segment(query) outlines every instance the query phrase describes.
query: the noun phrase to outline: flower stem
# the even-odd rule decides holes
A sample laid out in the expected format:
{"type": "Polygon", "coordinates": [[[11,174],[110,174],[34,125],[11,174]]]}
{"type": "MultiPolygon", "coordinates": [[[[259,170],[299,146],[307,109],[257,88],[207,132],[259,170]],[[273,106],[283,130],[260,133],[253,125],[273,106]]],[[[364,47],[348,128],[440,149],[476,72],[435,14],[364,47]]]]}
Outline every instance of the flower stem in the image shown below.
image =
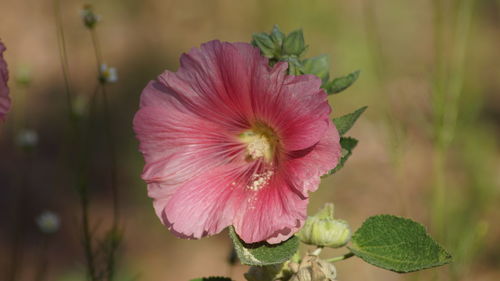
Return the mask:
{"type": "Polygon", "coordinates": [[[328,259],[325,260],[328,262],[336,262],[344,260],[354,256],[354,253],[352,252],[351,252],[344,254],[345,255],[335,257],[328,259]]]}
{"type": "MultiPolygon", "coordinates": [[[[109,107],[109,100],[107,92],[107,88],[105,82],[100,81],[103,98],[104,106],[106,132],[108,141],[109,149],[111,156],[111,183],[113,202],[113,227],[116,228],[119,220],[119,205],[117,184],[116,159],[116,154],[114,146],[114,139],[113,132],[111,124],[111,113],[109,107]]],[[[93,27],[90,31],[95,54],[96,58],[97,68],[98,73],[101,74],[100,67],[103,64],[101,51],[98,39],[96,32],[93,27]]]]}
{"type": "Polygon", "coordinates": [[[71,79],[70,79],[68,62],[66,48],[62,18],[60,6],[60,0],[54,0],[54,10],[56,22],[57,34],[58,44],[60,59],[64,80],[65,89],[66,95],[67,108],[70,119],[74,120],[73,104],[71,90],[71,79]]]}
{"type": "Polygon", "coordinates": [[[109,100],[107,92],[106,81],[101,79],[102,74],[100,68],[103,63],[102,56],[97,34],[95,28],[89,28],[95,55],[96,58],[97,70],[99,77],[99,82],[102,92],[105,118],[105,122],[104,122],[108,146],[108,150],[110,154],[111,189],[113,206],[113,218],[112,227],[109,233],[111,236],[108,246],[106,268],[107,276],[107,280],[112,280],[114,276],[115,255],[119,245],[120,235],[118,225],[120,215],[119,212],[119,197],[117,185],[117,168],[116,153],[114,145],[114,140],[115,140],[111,124],[111,113],[109,104],[109,100]]]}
{"type": "Polygon", "coordinates": [[[322,246],[318,246],[311,254],[311,255],[320,256],[318,255],[322,252],[323,248],[322,246]]]}
{"type": "Polygon", "coordinates": [[[82,225],[83,243],[88,273],[90,281],[96,281],[97,279],[92,242],[92,236],[90,230],[88,208],[89,204],[87,182],[85,178],[84,171],[85,162],[81,143],[79,123],[74,112],[73,105],[73,99],[71,91],[71,83],[66,48],[61,11],[59,0],[54,0],[54,11],[56,22],[58,44],[61,64],[65,85],[68,115],[71,127],[73,131],[71,143],[73,143],[77,150],[77,167],[75,167],[76,179],[77,183],[76,188],[77,189],[80,201],[82,225]]]}

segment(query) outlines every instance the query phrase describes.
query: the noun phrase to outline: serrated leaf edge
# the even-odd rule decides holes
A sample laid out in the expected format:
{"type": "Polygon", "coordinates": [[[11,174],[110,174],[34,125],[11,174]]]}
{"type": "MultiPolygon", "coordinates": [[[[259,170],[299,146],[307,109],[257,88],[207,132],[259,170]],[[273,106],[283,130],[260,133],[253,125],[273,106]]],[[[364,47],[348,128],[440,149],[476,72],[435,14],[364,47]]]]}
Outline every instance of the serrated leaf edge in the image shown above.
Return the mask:
{"type": "MultiPolygon", "coordinates": [[[[446,260],[440,262],[427,265],[422,267],[418,269],[405,271],[406,270],[397,270],[374,264],[361,254],[365,253],[369,255],[376,256],[389,261],[401,262],[401,260],[397,260],[383,256],[378,255],[363,251],[359,249],[354,248],[351,246],[346,247],[353,252],[356,256],[362,259],[366,262],[380,268],[386,269],[394,272],[401,273],[405,273],[414,272],[439,266],[451,263],[453,259],[452,258],[451,254],[447,251],[436,241],[428,234],[426,227],[422,224],[418,222],[411,219],[399,216],[391,215],[387,214],[378,215],[372,216],[365,220],[362,225],[353,235],[351,242],[353,246],[357,246],[355,239],[357,235],[358,230],[362,228],[368,220],[378,217],[390,217],[402,219],[416,224],[424,230],[425,235],[433,241],[437,245],[443,250],[446,255],[446,260]]],[[[410,261],[405,261],[406,263],[411,264],[417,264],[410,261]]]]}

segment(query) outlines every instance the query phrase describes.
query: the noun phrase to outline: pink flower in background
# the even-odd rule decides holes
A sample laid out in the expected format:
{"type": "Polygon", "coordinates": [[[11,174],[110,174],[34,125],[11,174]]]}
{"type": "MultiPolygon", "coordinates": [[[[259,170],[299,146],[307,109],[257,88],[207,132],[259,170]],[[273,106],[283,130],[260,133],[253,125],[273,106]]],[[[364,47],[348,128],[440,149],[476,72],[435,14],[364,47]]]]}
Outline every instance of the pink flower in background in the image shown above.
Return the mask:
{"type": "Polygon", "coordinates": [[[6,62],[3,57],[3,53],[6,49],[2,42],[0,42],[0,120],[4,121],[6,115],[10,108],[11,104],[11,102],[9,96],[9,89],[7,85],[8,77],[9,79],[8,73],[7,66],[6,62]]]}
{"type": "Polygon", "coordinates": [[[317,190],[321,176],[337,165],[341,152],[338,133],[328,116],[331,111],[325,92],[320,89],[321,80],[313,75],[286,76],[287,63],[279,62],[272,68],[268,66],[268,60],[260,55],[259,50],[249,44],[211,41],[181,56],[179,70],[175,73],[167,71],[146,86],[141,95],[140,109],[134,119],[134,129],[140,142],[140,150],[143,154],[146,163],[141,177],[148,183],[148,194],[153,200],[155,211],[165,226],[178,236],[184,238],[197,238],[218,233],[232,224],[240,238],[248,243],[263,241],[278,243],[292,236],[302,225],[305,219],[309,192],[317,190]]]}

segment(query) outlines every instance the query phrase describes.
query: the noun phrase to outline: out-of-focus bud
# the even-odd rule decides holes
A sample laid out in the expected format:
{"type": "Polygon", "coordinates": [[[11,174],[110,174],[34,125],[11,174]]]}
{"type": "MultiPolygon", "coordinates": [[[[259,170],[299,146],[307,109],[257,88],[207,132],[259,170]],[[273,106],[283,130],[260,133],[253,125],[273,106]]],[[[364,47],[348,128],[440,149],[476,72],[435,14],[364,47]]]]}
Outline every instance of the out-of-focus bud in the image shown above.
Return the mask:
{"type": "Polygon", "coordinates": [[[25,65],[20,65],[15,74],[15,78],[18,84],[25,86],[29,86],[31,82],[32,78],[31,68],[29,66],[25,65]]]}
{"type": "Polygon", "coordinates": [[[24,149],[31,149],[35,147],[38,143],[38,136],[37,132],[31,129],[23,129],[19,131],[19,132],[16,136],[15,141],[18,146],[24,149]]]}
{"type": "Polygon", "coordinates": [[[58,215],[52,212],[48,211],[44,211],[43,213],[39,215],[36,219],[36,222],[39,228],[43,233],[50,234],[54,233],[59,229],[60,225],[60,220],[58,215]]]}
{"type": "Polygon", "coordinates": [[[97,23],[101,20],[100,16],[94,13],[92,5],[86,3],[80,13],[84,24],[87,28],[92,29],[96,26],[97,23]]]}
{"type": "Polygon", "coordinates": [[[334,219],[334,204],[328,203],[315,215],[307,219],[303,228],[296,234],[300,239],[304,243],[318,246],[336,248],[344,246],[351,239],[351,231],[346,221],[334,219]]]}
{"type": "Polygon", "coordinates": [[[112,67],[109,67],[105,64],[101,64],[100,68],[100,72],[99,79],[101,83],[114,83],[118,81],[118,76],[116,68],[112,67]]]}
{"type": "Polygon", "coordinates": [[[266,33],[262,32],[261,33],[257,33],[253,34],[252,38],[253,38],[252,44],[258,47],[261,51],[262,55],[268,58],[272,58],[278,56],[279,56],[280,45],[275,45],[275,44],[271,38],[271,36],[266,33]]]}
{"type": "Polygon", "coordinates": [[[75,97],[73,101],[73,105],[74,113],[79,117],[83,117],[87,115],[88,114],[89,106],[89,100],[88,96],[79,94],[81,95],[75,95],[75,97]]]}
{"type": "Polygon", "coordinates": [[[314,255],[307,255],[302,261],[296,270],[296,272],[291,276],[290,281],[334,281],[336,277],[336,269],[334,265],[325,261],[314,255]]]}

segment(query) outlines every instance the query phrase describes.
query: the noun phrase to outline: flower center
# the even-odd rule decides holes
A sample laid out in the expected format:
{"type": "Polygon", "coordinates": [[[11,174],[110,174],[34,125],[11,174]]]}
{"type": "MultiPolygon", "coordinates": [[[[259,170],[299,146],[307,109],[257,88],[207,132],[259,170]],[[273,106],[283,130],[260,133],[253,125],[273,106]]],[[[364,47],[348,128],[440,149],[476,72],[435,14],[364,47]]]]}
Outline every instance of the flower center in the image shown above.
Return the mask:
{"type": "Polygon", "coordinates": [[[239,139],[246,144],[246,157],[247,161],[256,160],[262,158],[269,163],[272,162],[278,141],[278,139],[275,134],[273,130],[267,126],[262,124],[256,124],[255,126],[239,135],[239,139]]]}

